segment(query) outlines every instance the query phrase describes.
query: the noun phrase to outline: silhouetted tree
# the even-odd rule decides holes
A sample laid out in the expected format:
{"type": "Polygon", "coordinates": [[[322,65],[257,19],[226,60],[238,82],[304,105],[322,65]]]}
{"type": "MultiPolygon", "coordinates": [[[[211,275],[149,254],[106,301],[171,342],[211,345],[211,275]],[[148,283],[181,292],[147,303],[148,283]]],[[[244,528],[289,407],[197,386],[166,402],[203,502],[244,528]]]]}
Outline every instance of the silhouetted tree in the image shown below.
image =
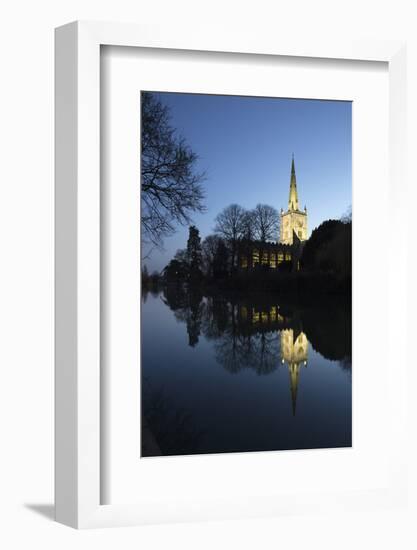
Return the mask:
{"type": "Polygon", "coordinates": [[[184,265],[189,266],[188,256],[187,249],[178,249],[175,254],[174,259],[184,264],[184,265]]]}
{"type": "Polygon", "coordinates": [[[242,223],[242,237],[248,241],[253,241],[256,237],[256,215],[254,210],[249,210],[244,213],[242,223]]]}
{"type": "Polygon", "coordinates": [[[164,275],[166,283],[178,283],[185,282],[188,278],[188,267],[185,263],[180,261],[176,259],[172,259],[169,263],[164,269],[164,275]]]}
{"type": "Polygon", "coordinates": [[[221,211],[215,218],[216,225],[215,226],[215,232],[224,238],[230,247],[231,259],[231,268],[233,272],[235,266],[238,241],[243,235],[245,211],[242,207],[236,204],[232,204],[221,211]]]}
{"type": "Polygon", "coordinates": [[[350,222],[344,223],[338,220],[327,220],[312,232],[310,239],[306,242],[302,254],[301,261],[303,268],[308,270],[325,272],[335,274],[342,278],[351,278],[351,273],[352,235],[350,222]]]}
{"type": "Polygon", "coordinates": [[[271,206],[264,204],[258,204],[255,208],[252,214],[255,235],[257,239],[263,242],[270,240],[276,241],[278,239],[279,225],[279,215],[277,210],[271,206]]]}
{"type": "Polygon", "coordinates": [[[205,176],[196,171],[197,154],[186,144],[183,138],[177,136],[176,131],[170,124],[170,116],[168,107],[163,105],[151,92],[142,92],[141,99],[142,128],[141,137],[141,172],[142,228],[144,241],[151,246],[161,247],[165,237],[174,233],[176,224],[188,225],[191,220],[190,216],[193,211],[202,212],[204,208],[203,204],[204,194],[201,184],[205,176]]]}
{"type": "Polygon", "coordinates": [[[229,251],[225,244],[225,242],[220,238],[218,245],[214,258],[213,265],[213,277],[217,279],[221,279],[227,276],[229,267],[229,251]]]}
{"type": "Polygon", "coordinates": [[[202,258],[201,239],[199,234],[199,230],[194,226],[189,227],[189,237],[187,243],[187,257],[189,269],[189,277],[191,282],[195,282],[201,279],[202,275],[202,258]]]}
{"type": "Polygon", "coordinates": [[[218,249],[219,243],[221,239],[218,235],[209,235],[203,240],[202,245],[202,260],[203,270],[204,274],[208,277],[213,277],[213,269],[215,257],[218,249]]]}

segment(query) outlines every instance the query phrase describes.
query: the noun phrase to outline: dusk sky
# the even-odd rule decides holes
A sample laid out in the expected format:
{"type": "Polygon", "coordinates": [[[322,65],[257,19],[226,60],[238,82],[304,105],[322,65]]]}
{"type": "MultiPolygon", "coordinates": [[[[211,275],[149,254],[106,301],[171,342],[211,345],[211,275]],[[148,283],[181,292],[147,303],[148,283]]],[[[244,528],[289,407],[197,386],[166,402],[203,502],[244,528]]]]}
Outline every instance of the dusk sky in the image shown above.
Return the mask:
{"type": "MultiPolygon", "coordinates": [[[[281,207],[287,210],[290,178],[291,157],[294,153],[300,209],[307,205],[308,217],[308,234],[325,220],[340,218],[352,204],[351,175],[351,102],[183,94],[171,93],[157,93],[157,98],[171,109],[171,123],[199,157],[197,169],[207,174],[204,182],[206,213],[193,215],[193,220],[203,239],[214,230],[216,215],[229,204],[237,203],[247,209],[252,209],[259,203],[269,204],[280,211],[281,207]]],[[[178,231],[171,237],[164,239],[164,251],[154,250],[150,258],[145,261],[149,271],[162,270],[173,257],[177,249],[185,248],[188,236],[188,227],[178,226],[178,231]]]]}

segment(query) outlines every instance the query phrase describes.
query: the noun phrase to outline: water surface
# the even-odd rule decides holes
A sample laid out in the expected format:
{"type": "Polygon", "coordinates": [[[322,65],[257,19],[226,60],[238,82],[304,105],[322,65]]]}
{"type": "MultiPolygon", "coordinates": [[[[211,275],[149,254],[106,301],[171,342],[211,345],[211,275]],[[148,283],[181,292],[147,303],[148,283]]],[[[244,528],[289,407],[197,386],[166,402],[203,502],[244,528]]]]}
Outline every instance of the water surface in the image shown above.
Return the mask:
{"type": "Polygon", "coordinates": [[[330,299],[306,305],[284,303],[276,296],[269,294],[233,297],[218,293],[214,296],[203,296],[200,290],[190,291],[176,286],[159,293],[144,293],[142,303],[142,456],[277,450],[351,446],[351,322],[350,305],[345,301],[330,299]]]}

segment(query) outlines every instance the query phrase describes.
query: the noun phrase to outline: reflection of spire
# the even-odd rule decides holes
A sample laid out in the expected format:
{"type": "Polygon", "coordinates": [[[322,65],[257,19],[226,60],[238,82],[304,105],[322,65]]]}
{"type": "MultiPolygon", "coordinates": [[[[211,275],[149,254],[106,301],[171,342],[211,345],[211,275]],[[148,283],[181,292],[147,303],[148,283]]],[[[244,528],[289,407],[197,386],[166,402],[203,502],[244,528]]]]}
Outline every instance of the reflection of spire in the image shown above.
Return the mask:
{"type": "Polygon", "coordinates": [[[293,415],[295,416],[298,384],[300,365],[307,365],[308,347],[308,341],[306,335],[299,330],[289,329],[281,330],[281,357],[282,363],[287,363],[290,377],[290,385],[293,415]]]}
{"type": "Polygon", "coordinates": [[[299,370],[300,364],[294,363],[289,365],[290,383],[291,390],[292,406],[293,416],[295,416],[296,410],[297,390],[298,386],[299,370]]]}

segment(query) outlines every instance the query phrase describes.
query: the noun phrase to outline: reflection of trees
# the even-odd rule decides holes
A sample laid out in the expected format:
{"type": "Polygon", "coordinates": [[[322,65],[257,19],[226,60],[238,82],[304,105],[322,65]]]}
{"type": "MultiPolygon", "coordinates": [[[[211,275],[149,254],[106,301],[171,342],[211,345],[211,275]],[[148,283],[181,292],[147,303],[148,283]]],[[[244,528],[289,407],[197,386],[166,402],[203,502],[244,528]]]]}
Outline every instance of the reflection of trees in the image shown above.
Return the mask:
{"type": "Polygon", "coordinates": [[[204,436],[204,431],[195,428],[192,415],[186,410],[176,407],[175,403],[167,396],[162,388],[155,389],[150,386],[147,380],[144,380],[142,392],[142,409],[143,413],[142,440],[142,456],[150,456],[192,454],[197,452],[201,441],[204,436]]]}
{"type": "Polygon", "coordinates": [[[164,301],[174,313],[177,320],[186,324],[189,342],[189,346],[193,347],[198,344],[201,328],[201,321],[204,309],[203,296],[200,287],[187,287],[184,285],[168,285],[164,290],[164,301]]]}
{"type": "Polygon", "coordinates": [[[228,328],[232,314],[232,306],[224,297],[220,296],[215,298],[211,297],[207,297],[202,321],[202,329],[205,336],[208,340],[217,340],[224,332],[228,328]]]}
{"type": "Polygon", "coordinates": [[[340,302],[342,303],[322,303],[317,307],[304,308],[301,312],[304,328],[310,342],[315,350],[327,359],[335,361],[343,361],[347,367],[351,362],[352,338],[352,328],[351,307],[350,303],[340,302]]]}
{"type": "Polygon", "coordinates": [[[215,353],[217,362],[222,365],[225,369],[232,373],[236,373],[245,368],[250,368],[256,371],[260,375],[269,373],[275,370],[279,365],[279,340],[277,332],[244,335],[236,331],[226,330],[214,344],[215,353]]]}
{"type": "Polygon", "coordinates": [[[189,337],[189,345],[193,347],[198,344],[201,328],[201,320],[203,312],[202,293],[194,291],[189,294],[190,297],[187,312],[187,316],[186,320],[188,337],[189,337]]]}
{"type": "Polygon", "coordinates": [[[142,291],[142,300],[144,304],[145,304],[148,298],[149,290],[147,288],[143,288],[142,291]]]}
{"type": "Polygon", "coordinates": [[[350,373],[352,368],[352,361],[351,357],[347,356],[340,360],[339,363],[340,368],[345,371],[350,373]]]}
{"type": "Polygon", "coordinates": [[[214,340],[214,347],[217,362],[230,372],[235,373],[245,368],[251,368],[259,374],[264,374],[274,371],[279,365],[279,344],[278,333],[274,326],[265,324],[259,327],[247,313],[248,306],[239,302],[229,301],[221,297],[208,297],[202,326],[205,337],[210,340],[214,340]]]}
{"type": "Polygon", "coordinates": [[[209,340],[214,342],[216,360],[230,372],[237,372],[245,368],[251,368],[259,374],[264,374],[274,371],[280,363],[281,344],[279,334],[282,330],[293,329],[295,334],[304,333],[314,349],[327,359],[337,361],[344,370],[349,370],[351,362],[351,311],[349,302],[322,301],[300,306],[278,304],[275,295],[264,295],[260,297],[232,299],[220,293],[204,298],[199,287],[195,289],[176,285],[164,289],[164,301],[173,310],[177,320],[186,324],[190,347],[197,345],[201,332],[209,340]]]}

